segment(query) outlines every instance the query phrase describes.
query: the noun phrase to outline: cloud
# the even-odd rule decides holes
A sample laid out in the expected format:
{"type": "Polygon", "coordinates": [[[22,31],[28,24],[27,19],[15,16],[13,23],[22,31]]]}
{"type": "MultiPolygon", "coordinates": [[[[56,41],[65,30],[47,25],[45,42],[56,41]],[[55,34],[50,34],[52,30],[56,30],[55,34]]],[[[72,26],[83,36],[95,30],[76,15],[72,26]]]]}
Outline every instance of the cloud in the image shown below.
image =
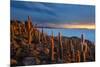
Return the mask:
{"type": "Polygon", "coordinates": [[[11,19],[18,18],[16,19],[22,20],[26,20],[27,18],[27,16],[31,16],[33,22],[34,24],[34,22],[38,24],[49,23],[60,24],[60,23],[64,24],[68,23],[66,24],[76,24],[74,23],[78,24],[81,24],[86,23],[84,24],[88,23],[86,24],[90,23],[89,24],[95,23],[95,6],[86,5],[82,5],[62,4],[46,3],[36,2],[32,2],[16,1],[11,1],[11,19]]]}

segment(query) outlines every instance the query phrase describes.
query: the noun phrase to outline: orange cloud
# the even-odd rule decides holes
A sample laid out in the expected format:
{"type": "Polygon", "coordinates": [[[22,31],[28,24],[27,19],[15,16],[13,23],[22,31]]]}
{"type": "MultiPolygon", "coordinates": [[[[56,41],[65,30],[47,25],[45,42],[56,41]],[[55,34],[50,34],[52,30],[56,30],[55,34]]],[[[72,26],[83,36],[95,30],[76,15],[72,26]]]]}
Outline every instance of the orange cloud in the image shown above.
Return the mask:
{"type": "Polygon", "coordinates": [[[76,25],[72,24],[68,24],[64,25],[64,28],[68,28],[79,29],[95,29],[95,24],[74,24],[76,25]]]}

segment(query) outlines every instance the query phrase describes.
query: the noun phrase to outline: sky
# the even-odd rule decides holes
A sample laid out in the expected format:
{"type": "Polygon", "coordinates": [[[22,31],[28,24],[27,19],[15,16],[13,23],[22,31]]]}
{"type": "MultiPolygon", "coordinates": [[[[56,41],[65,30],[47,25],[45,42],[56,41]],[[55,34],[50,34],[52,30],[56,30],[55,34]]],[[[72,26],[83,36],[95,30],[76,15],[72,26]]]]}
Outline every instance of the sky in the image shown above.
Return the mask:
{"type": "Polygon", "coordinates": [[[54,27],[58,28],[56,27],[65,28],[80,28],[95,29],[95,6],[91,5],[82,5],[66,4],[50,3],[37,2],[33,2],[17,1],[11,1],[11,14],[10,12],[11,16],[11,20],[17,19],[23,21],[27,20],[27,17],[30,16],[31,18],[33,23],[36,24],[40,25],[41,26],[54,27]]]}

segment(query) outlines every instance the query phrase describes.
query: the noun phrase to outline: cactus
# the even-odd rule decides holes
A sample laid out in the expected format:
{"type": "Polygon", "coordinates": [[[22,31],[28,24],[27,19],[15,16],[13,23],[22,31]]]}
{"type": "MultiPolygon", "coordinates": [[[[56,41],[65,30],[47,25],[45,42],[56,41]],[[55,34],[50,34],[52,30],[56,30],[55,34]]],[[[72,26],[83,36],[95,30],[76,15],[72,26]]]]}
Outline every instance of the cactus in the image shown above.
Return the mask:
{"type": "Polygon", "coordinates": [[[35,23],[34,28],[34,33],[33,31],[34,35],[34,42],[37,43],[38,43],[38,32],[36,28],[37,26],[35,23]]]}
{"type": "Polygon", "coordinates": [[[87,49],[87,43],[85,42],[83,46],[83,61],[85,62],[86,61],[86,57],[87,49]]]}
{"type": "Polygon", "coordinates": [[[47,43],[46,34],[45,32],[44,37],[44,43],[46,44],[47,43]]]}
{"type": "Polygon", "coordinates": [[[53,33],[52,31],[51,43],[51,59],[53,63],[54,60],[54,38],[53,33]]]}
{"type": "MultiPolygon", "coordinates": [[[[59,31],[58,36],[59,40],[57,41],[59,41],[59,45],[60,55],[60,60],[64,60],[63,59],[63,49],[62,42],[61,33],[59,31]]],[[[61,62],[62,62],[63,61],[61,61],[61,62]]]]}
{"type": "Polygon", "coordinates": [[[36,29],[35,31],[35,26],[33,26],[32,33],[33,38],[32,36],[32,38],[35,43],[36,38],[35,36],[36,32],[35,34],[36,29]]]}
{"type": "Polygon", "coordinates": [[[40,38],[41,40],[40,31],[38,31],[38,32],[38,39],[39,45],[41,43],[40,38]]]}
{"type": "Polygon", "coordinates": [[[11,29],[10,27],[11,35],[11,39],[12,41],[15,35],[14,34],[14,26],[15,25],[11,24],[11,29]]]}
{"type": "Polygon", "coordinates": [[[82,57],[82,61],[84,61],[85,63],[86,59],[87,47],[87,43],[85,41],[83,33],[81,36],[81,45],[82,57]]]}
{"type": "Polygon", "coordinates": [[[18,29],[20,30],[18,31],[20,36],[21,34],[22,36],[21,25],[20,23],[18,29]]]}
{"type": "Polygon", "coordinates": [[[72,55],[71,53],[72,57],[72,62],[74,62],[75,61],[74,56],[75,52],[74,47],[72,43],[72,40],[70,40],[70,44],[71,50],[72,55]]]}
{"type": "Polygon", "coordinates": [[[81,34],[81,50],[83,53],[83,47],[85,40],[84,41],[84,36],[85,35],[81,34]]]}
{"type": "Polygon", "coordinates": [[[76,57],[76,62],[80,62],[80,51],[78,49],[76,52],[76,56],[75,59],[76,57]]]}
{"type": "Polygon", "coordinates": [[[14,33],[18,35],[19,34],[18,31],[18,23],[15,19],[14,23],[15,22],[13,26],[14,30],[14,33]]]}
{"type": "Polygon", "coordinates": [[[22,36],[25,32],[25,25],[23,21],[21,23],[21,28],[22,36]]]}
{"type": "Polygon", "coordinates": [[[38,31],[36,25],[33,26],[32,34],[34,43],[40,43],[40,39],[41,35],[39,29],[38,31]]]}
{"type": "Polygon", "coordinates": [[[44,42],[43,38],[44,34],[43,27],[42,29],[41,40],[43,42],[44,42]]]}
{"type": "Polygon", "coordinates": [[[27,26],[28,38],[28,44],[31,44],[32,39],[31,32],[32,28],[31,27],[31,21],[29,15],[28,18],[27,26]]]}
{"type": "Polygon", "coordinates": [[[46,33],[45,35],[42,27],[42,34],[41,39],[43,43],[47,43],[46,37],[46,33]]]}
{"type": "Polygon", "coordinates": [[[39,38],[37,29],[35,32],[35,42],[38,43],[39,38]]]}

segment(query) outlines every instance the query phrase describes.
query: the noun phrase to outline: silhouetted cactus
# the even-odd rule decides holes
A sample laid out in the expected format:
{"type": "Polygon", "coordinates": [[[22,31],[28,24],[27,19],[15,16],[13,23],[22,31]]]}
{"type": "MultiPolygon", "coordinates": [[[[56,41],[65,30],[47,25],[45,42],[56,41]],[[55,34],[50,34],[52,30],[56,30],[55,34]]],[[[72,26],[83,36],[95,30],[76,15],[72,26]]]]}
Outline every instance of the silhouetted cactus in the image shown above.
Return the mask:
{"type": "Polygon", "coordinates": [[[82,61],[84,61],[85,63],[86,59],[87,47],[87,43],[85,41],[83,33],[81,36],[81,43],[82,55],[82,61]]]}
{"type": "Polygon", "coordinates": [[[83,50],[84,38],[83,34],[81,34],[81,50],[83,53],[83,50]]]}

